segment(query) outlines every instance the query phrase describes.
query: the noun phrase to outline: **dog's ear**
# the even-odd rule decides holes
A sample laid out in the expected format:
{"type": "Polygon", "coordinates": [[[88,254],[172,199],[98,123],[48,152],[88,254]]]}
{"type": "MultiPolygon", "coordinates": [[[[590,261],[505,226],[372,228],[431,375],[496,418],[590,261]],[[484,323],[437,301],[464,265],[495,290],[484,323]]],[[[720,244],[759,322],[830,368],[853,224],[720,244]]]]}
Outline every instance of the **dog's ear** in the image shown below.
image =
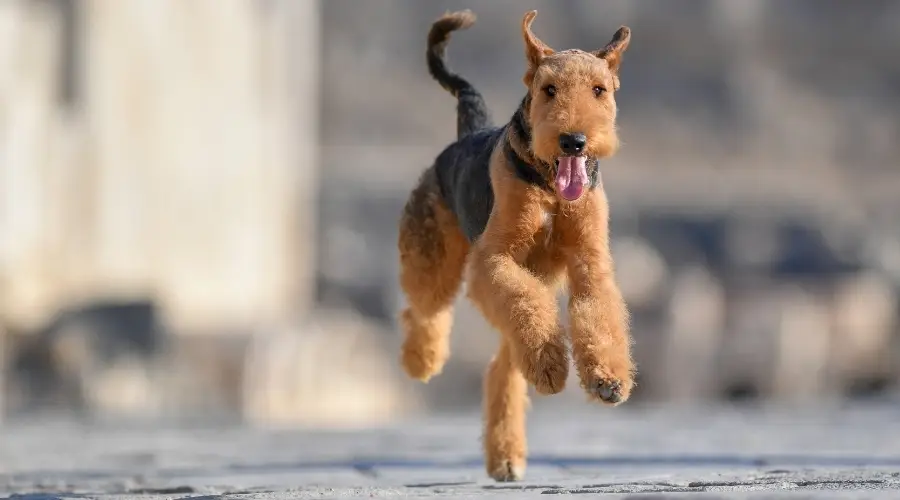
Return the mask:
{"type": "Polygon", "coordinates": [[[549,47],[534,35],[531,30],[531,25],[537,14],[537,10],[533,10],[526,13],[522,22],[522,31],[525,43],[526,57],[531,68],[532,69],[536,68],[545,57],[554,53],[554,50],[549,47]]]}
{"type": "Polygon", "coordinates": [[[606,60],[614,76],[616,90],[619,86],[618,77],[619,69],[623,55],[630,43],[631,35],[631,30],[626,26],[622,26],[617,30],[612,39],[605,47],[595,52],[595,55],[606,60]]]}

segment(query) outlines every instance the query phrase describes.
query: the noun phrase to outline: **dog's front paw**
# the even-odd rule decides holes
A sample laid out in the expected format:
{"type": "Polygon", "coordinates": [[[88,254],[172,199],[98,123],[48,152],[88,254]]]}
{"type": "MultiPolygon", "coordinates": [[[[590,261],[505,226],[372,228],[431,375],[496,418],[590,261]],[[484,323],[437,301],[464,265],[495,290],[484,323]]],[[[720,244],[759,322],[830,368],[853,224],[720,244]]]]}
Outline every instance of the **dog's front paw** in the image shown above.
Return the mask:
{"type": "Polygon", "coordinates": [[[521,370],[526,380],[533,385],[538,393],[548,395],[559,393],[564,389],[569,371],[569,356],[565,344],[548,342],[536,349],[527,350],[520,358],[521,370]]]}
{"type": "Polygon", "coordinates": [[[591,398],[598,400],[603,403],[614,406],[624,402],[630,397],[634,384],[634,369],[630,358],[619,360],[615,363],[597,363],[592,366],[581,366],[580,373],[582,386],[591,398]]]}
{"type": "Polygon", "coordinates": [[[628,381],[624,382],[615,378],[607,378],[599,377],[593,379],[585,385],[590,396],[604,403],[612,405],[617,405],[627,400],[630,394],[632,382],[628,381]]]}
{"type": "Polygon", "coordinates": [[[427,348],[415,342],[406,341],[402,349],[400,358],[402,367],[407,375],[412,379],[427,383],[431,378],[441,372],[447,358],[446,350],[439,349],[427,348]]]}

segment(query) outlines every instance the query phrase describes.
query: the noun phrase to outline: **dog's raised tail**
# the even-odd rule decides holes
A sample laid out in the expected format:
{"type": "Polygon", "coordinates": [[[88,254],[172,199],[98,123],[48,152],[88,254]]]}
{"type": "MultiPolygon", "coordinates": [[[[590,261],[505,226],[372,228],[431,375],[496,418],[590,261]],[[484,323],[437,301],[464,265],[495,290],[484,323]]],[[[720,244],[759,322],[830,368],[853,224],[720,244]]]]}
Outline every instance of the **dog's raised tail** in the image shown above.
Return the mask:
{"type": "Polygon", "coordinates": [[[427,56],[427,62],[430,74],[448,91],[458,99],[457,109],[458,113],[457,121],[458,137],[462,137],[476,131],[490,126],[490,119],[486,104],[481,94],[466,80],[448,69],[445,62],[445,51],[452,32],[472,26],[477,18],[469,9],[455,12],[448,12],[434,22],[428,35],[427,56]]]}

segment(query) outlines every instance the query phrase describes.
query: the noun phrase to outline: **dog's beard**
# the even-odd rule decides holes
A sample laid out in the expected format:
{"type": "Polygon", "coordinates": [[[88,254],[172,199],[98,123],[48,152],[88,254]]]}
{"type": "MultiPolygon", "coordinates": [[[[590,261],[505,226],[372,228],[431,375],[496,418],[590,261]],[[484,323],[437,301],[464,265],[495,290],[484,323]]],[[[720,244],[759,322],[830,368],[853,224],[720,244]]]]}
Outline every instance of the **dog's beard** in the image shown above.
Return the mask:
{"type": "Polygon", "coordinates": [[[561,197],[568,201],[574,201],[579,199],[582,195],[588,182],[588,177],[586,169],[586,157],[582,156],[562,156],[557,161],[557,172],[555,180],[557,191],[561,197]]]}

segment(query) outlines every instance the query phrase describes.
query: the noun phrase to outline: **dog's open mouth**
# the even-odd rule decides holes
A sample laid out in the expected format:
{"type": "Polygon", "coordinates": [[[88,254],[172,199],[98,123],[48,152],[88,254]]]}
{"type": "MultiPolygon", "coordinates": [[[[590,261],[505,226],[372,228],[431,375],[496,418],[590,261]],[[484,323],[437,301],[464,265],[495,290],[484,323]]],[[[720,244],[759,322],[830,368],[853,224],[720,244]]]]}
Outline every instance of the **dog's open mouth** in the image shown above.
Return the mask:
{"type": "Polygon", "coordinates": [[[556,187],[559,194],[567,201],[575,201],[581,197],[588,182],[588,177],[586,169],[586,156],[564,156],[558,158],[557,163],[556,187]]]}

